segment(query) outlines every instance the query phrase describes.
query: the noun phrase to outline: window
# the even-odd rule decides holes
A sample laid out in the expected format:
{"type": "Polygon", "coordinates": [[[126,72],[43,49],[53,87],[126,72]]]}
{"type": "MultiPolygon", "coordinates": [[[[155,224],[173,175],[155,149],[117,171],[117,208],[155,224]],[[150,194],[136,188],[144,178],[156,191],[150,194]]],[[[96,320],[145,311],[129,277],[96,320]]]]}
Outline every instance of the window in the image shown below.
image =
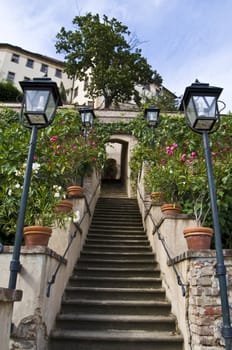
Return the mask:
{"type": "Polygon", "coordinates": [[[9,71],[7,75],[7,80],[13,82],[15,78],[15,74],[16,73],[12,72],[9,71]]]}
{"type": "Polygon", "coordinates": [[[74,99],[77,95],[78,97],[78,88],[77,86],[74,90],[74,99]]]}
{"type": "Polygon", "coordinates": [[[30,78],[26,76],[24,76],[24,80],[30,80],[30,78]]]}
{"type": "Polygon", "coordinates": [[[29,68],[33,68],[34,64],[34,61],[31,59],[27,59],[26,66],[29,68]]]}
{"type": "Polygon", "coordinates": [[[12,56],[11,61],[17,63],[19,63],[19,57],[21,57],[17,54],[13,53],[12,56]]]}
{"type": "Polygon", "coordinates": [[[88,87],[89,83],[89,80],[87,76],[84,81],[84,91],[86,91],[88,87]]]}
{"type": "Polygon", "coordinates": [[[62,70],[58,69],[56,69],[55,74],[56,77],[61,78],[62,78],[62,70]]]}
{"type": "Polygon", "coordinates": [[[41,64],[41,68],[40,71],[47,74],[48,72],[48,65],[44,64],[41,64]]]}

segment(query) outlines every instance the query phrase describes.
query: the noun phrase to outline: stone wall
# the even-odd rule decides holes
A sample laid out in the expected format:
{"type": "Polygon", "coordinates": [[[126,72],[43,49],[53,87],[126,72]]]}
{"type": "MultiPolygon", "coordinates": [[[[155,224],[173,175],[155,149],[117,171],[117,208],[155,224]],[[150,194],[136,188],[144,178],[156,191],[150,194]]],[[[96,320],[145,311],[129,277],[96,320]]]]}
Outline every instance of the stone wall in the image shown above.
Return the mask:
{"type": "MultiPolygon", "coordinates": [[[[92,217],[95,205],[98,198],[100,189],[98,176],[94,173],[92,178],[86,180],[84,186],[86,199],[89,204],[89,211],[86,205],[85,199],[74,199],[74,210],[79,212],[81,232],[75,228],[75,224],[67,222],[67,225],[61,229],[57,228],[53,229],[52,236],[47,247],[38,246],[30,247],[22,246],[21,251],[20,262],[22,267],[17,279],[17,289],[23,291],[23,296],[22,301],[14,304],[12,320],[14,326],[13,327],[11,336],[10,347],[4,348],[0,348],[6,350],[23,350],[46,349],[49,334],[54,324],[57,313],[59,312],[62,296],[68,280],[73,270],[85,240],[92,217]],[[50,295],[48,297],[48,282],[52,282],[54,274],[59,264],[61,265],[54,282],[55,283],[51,283],[50,295]],[[63,256],[73,234],[77,230],[77,233],[70,248],[65,256],[63,256]]],[[[13,250],[13,246],[5,246],[0,256],[1,276],[1,287],[7,288],[9,277],[9,268],[13,250]]],[[[8,317],[6,321],[11,322],[11,317],[8,317]]],[[[6,336],[9,342],[9,331],[6,336]]]]}
{"type": "MultiPolygon", "coordinates": [[[[145,193],[141,179],[137,198],[144,222],[144,226],[161,270],[163,285],[166,290],[166,294],[172,305],[172,312],[176,315],[178,322],[178,326],[184,338],[184,350],[220,350],[225,349],[224,340],[222,336],[222,321],[221,300],[218,279],[216,276],[216,254],[215,250],[190,251],[187,247],[186,241],[183,234],[183,229],[189,226],[195,226],[195,221],[191,217],[181,214],[175,217],[164,216],[161,211],[159,206],[152,205],[145,193]],[[165,253],[167,248],[169,256],[165,253]]],[[[232,305],[232,250],[225,250],[224,253],[225,264],[227,269],[227,281],[229,304],[232,305]]],[[[232,320],[232,308],[230,307],[230,312],[232,320]]]]}

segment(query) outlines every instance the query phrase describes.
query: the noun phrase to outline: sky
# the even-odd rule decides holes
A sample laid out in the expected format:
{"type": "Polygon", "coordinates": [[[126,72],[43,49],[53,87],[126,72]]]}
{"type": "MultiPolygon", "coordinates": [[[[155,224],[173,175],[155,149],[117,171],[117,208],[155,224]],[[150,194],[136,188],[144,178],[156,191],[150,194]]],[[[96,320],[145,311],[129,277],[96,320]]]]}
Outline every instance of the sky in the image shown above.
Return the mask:
{"type": "Polygon", "coordinates": [[[220,98],[226,105],[223,114],[232,111],[232,27],[231,23],[232,5],[232,0],[38,0],[1,0],[0,25],[0,42],[15,45],[27,50],[62,60],[62,55],[56,53],[55,45],[56,37],[62,26],[67,30],[74,30],[72,23],[74,16],[84,16],[88,11],[93,14],[106,15],[110,18],[114,17],[123,24],[138,38],[143,55],[151,66],[159,72],[163,79],[163,85],[178,96],[183,95],[185,88],[190,85],[197,79],[201,82],[224,88],[220,98]]]}

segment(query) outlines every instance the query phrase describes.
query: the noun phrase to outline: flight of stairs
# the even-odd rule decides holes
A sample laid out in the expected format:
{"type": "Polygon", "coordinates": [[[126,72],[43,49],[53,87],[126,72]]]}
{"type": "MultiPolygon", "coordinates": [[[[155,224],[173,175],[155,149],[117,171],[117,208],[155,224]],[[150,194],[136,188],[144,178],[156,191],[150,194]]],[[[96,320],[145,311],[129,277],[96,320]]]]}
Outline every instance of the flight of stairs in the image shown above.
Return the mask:
{"type": "Polygon", "coordinates": [[[175,317],[170,312],[171,307],[169,301],[167,301],[160,277],[159,267],[156,261],[143,228],[137,203],[134,199],[116,198],[100,198],[97,203],[92,221],[83,250],[67,286],[64,294],[60,313],[57,318],[55,327],[50,337],[49,350],[138,350],[154,350],[158,349],[171,350],[183,350],[183,339],[177,330],[175,317]]]}

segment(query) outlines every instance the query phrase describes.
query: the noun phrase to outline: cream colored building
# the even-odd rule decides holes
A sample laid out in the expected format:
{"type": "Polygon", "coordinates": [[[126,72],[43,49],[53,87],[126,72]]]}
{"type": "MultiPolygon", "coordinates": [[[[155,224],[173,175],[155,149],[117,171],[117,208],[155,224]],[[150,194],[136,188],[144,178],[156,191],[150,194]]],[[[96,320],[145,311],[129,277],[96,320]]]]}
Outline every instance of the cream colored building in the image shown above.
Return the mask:
{"type": "Polygon", "coordinates": [[[69,99],[71,95],[72,81],[67,76],[64,72],[64,62],[58,60],[41,54],[31,52],[17,46],[15,46],[5,43],[0,43],[0,81],[7,80],[13,82],[17,88],[21,90],[19,83],[19,81],[36,78],[42,77],[46,75],[50,78],[57,83],[58,87],[60,87],[62,82],[66,91],[67,98],[69,99]]]}

